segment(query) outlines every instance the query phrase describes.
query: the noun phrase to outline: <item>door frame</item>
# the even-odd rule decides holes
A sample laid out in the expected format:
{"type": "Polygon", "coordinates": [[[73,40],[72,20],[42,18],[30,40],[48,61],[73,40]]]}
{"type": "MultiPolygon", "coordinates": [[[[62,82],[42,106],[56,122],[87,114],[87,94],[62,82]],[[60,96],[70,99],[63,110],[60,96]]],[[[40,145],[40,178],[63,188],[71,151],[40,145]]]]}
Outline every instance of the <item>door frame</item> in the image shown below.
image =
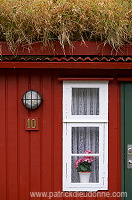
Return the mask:
{"type": "MultiPolygon", "coordinates": [[[[124,82],[121,82],[121,163],[122,181],[121,186],[122,184],[122,192],[125,192],[125,170],[124,172],[125,168],[125,105],[124,107],[125,101],[125,86],[124,82]]],[[[125,197],[122,197],[122,200],[125,200],[125,197]]]]}

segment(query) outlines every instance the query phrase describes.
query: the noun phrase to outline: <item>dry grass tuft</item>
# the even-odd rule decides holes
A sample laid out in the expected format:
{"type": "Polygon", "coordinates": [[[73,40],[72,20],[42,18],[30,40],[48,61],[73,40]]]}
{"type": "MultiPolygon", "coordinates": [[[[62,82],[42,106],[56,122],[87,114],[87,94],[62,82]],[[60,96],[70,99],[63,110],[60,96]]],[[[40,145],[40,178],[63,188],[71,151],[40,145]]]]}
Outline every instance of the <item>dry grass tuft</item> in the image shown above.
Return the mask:
{"type": "Polygon", "coordinates": [[[132,1],[130,0],[63,0],[0,0],[0,40],[6,40],[11,50],[14,51],[20,44],[25,45],[29,45],[36,41],[42,41],[45,46],[51,41],[58,40],[64,49],[65,42],[71,45],[71,41],[76,40],[100,40],[111,45],[113,49],[118,49],[123,45],[130,42],[132,39],[132,1]]]}

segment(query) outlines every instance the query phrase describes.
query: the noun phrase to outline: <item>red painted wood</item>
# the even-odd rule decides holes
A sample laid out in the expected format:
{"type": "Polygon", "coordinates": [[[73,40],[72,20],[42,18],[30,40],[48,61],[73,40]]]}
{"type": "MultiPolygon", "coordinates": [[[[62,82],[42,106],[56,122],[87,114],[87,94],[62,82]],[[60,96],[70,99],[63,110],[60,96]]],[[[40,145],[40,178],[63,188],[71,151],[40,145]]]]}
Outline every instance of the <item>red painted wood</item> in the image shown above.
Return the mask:
{"type": "MultiPolygon", "coordinates": [[[[54,139],[53,130],[54,130],[53,123],[53,97],[52,90],[53,92],[52,74],[51,70],[41,71],[41,93],[43,96],[44,101],[43,102],[41,106],[40,113],[41,111],[41,124],[40,135],[41,139],[40,143],[41,147],[41,191],[44,192],[53,192],[54,188],[54,163],[54,153],[53,137],[54,139]]],[[[49,200],[48,196],[43,199],[48,200],[49,200]]]]}
{"type": "MultiPolygon", "coordinates": [[[[53,88],[52,92],[53,96],[52,101],[53,108],[54,110],[52,111],[53,129],[52,127],[53,140],[54,154],[53,152],[54,160],[53,178],[54,188],[54,190],[55,192],[62,191],[62,151],[63,153],[62,148],[62,85],[57,79],[60,74],[59,71],[53,71],[53,76],[52,74],[53,79],[52,88],[53,88]]],[[[64,198],[58,198],[61,200],[64,198]]]]}
{"type": "Polygon", "coordinates": [[[131,62],[124,63],[124,62],[119,63],[113,62],[114,63],[110,62],[77,62],[44,62],[0,62],[0,68],[25,68],[43,68],[48,69],[46,68],[53,69],[59,69],[57,68],[64,69],[62,68],[69,69],[132,69],[132,65],[131,62]]]}
{"type": "MultiPolygon", "coordinates": [[[[72,48],[67,45],[65,45],[65,50],[63,50],[59,43],[60,42],[52,42],[52,47],[54,44],[54,50],[53,48],[49,46],[45,48],[44,49],[41,42],[35,43],[30,46],[33,48],[27,47],[29,46],[23,48],[23,47],[18,48],[17,54],[20,55],[109,55],[109,56],[113,55],[120,56],[120,55],[127,56],[129,55],[130,57],[132,54],[132,49],[131,44],[129,45],[124,45],[120,50],[116,51],[112,49],[109,45],[104,45],[102,42],[86,41],[85,44],[79,41],[74,41],[73,44],[74,48],[72,48]]],[[[12,55],[12,54],[8,48],[7,44],[4,42],[0,42],[0,53],[3,55],[12,55]]]]}
{"type": "Polygon", "coordinates": [[[114,79],[112,78],[58,78],[58,81],[111,81],[114,79]]]}
{"type": "Polygon", "coordinates": [[[122,77],[120,78],[116,79],[119,81],[132,81],[132,77],[122,77]]]}
{"type": "MultiPolygon", "coordinates": [[[[0,143],[0,153],[1,157],[0,161],[3,165],[0,165],[1,174],[0,185],[0,199],[5,200],[27,200],[32,199],[30,196],[30,192],[62,192],[62,82],[58,81],[58,77],[83,77],[86,75],[94,77],[110,77],[114,76],[114,80],[110,81],[109,86],[109,178],[109,184],[108,186],[110,194],[121,191],[121,172],[120,143],[120,91],[120,84],[117,79],[119,72],[118,70],[88,70],[82,69],[78,70],[72,69],[52,69],[5,69],[7,70],[0,69],[0,97],[1,101],[0,108],[1,113],[0,118],[1,122],[0,143]],[[30,111],[23,106],[21,99],[23,95],[28,89],[34,89],[41,93],[44,100],[38,109],[30,111]],[[38,131],[25,131],[25,117],[38,117],[40,123],[40,127],[38,131]]],[[[77,200],[98,200],[102,199],[107,200],[114,200],[111,198],[95,198],[97,197],[89,198],[79,198],[78,196],[77,200]]],[[[66,200],[68,198],[57,198],[62,200],[66,200]]],[[[43,198],[34,197],[35,200],[43,198]]],[[[69,199],[74,200],[75,198],[70,197],[69,199]]],[[[129,69],[127,73],[129,76],[129,69]]],[[[120,75],[124,73],[122,71],[120,75]]]]}
{"type": "MultiPolygon", "coordinates": [[[[30,168],[30,191],[33,192],[39,192],[41,188],[40,184],[41,176],[41,169],[40,171],[41,165],[40,167],[41,160],[40,156],[41,152],[40,141],[40,130],[36,131],[29,131],[31,132],[27,134],[30,134],[30,168]]],[[[31,74],[31,89],[36,90],[41,93],[40,88],[40,70],[35,69],[30,72],[31,74]]],[[[32,117],[36,117],[41,118],[40,113],[41,107],[38,108],[38,109],[30,111],[30,116],[32,117]]],[[[41,199],[38,197],[33,198],[36,200],[41,199]]]]}
{"type": "Polygon", "coordinates": [[[7,190],[6,192],[7,187],[7,183],[6,178],[7,180],[7,173],[6,175],[7,169],[6,162],[7,154],[7,150],[6,133],[6,96],[5,83],[6,79],[5,74],[5,70],[1,70],[0,73],[0,175],[0,199],[1,199],[5,200],[7,195],[7,190]]]}
{"type": "MultiPolygon", "coordinates": [[[[120,192],[121,190],[121,164],[120,145],[120,136],[121,138],[120,129],[120,88],[119,82],[114,81],[109,83],[109,139],[109,173],[108,177],[109,183],[108,181],[109,187],[109,191],[112,195],[112,192],[120,192]]],[[[111,200],[113,200],[112,196],[110,199],[111,200]]],[[[120,197],[119,199],[121,199],[120,197]]]]}
{"type": "Polygon", "coordinates": [[[18,122],[17,120],[18,126],[18,151],[19,149],[18,158],[18,180],[19,192],[19,196],[20,200],[26,199],[24,200],[30,199],[30,193],[29,195],[30,189],[30,148],[30,138],[29,133],[28,135],[26,130],[25,132],[24,125],[24,120],[28,115],[28,109],[25,108],[21,100],[23,95],[28,89],[28,81],[29,79],[28,70],[24,69],[25,70],[18,70],[18,82],[17,84],[19,89],[18,90],[18,122]]]}
{"type": "Polygon", "coordinates": [[[7,149],[7,192],[7,199],[10,200],[17,200],[18,184],[18,145],[17,147],[18,141],[18,132],[17,116],[18,118],[17,112],[18,114],[17,105],[17,90],[18,92],[17,83],[17,75],[16,70],[8,70],[7,74],[6,87],[6,101],[7,111],[6,116],[7,114],[6,120],[6,124],[7,128],[6,133],[7,136],[6,137],[7,145],[6,143],[7,149]]]}

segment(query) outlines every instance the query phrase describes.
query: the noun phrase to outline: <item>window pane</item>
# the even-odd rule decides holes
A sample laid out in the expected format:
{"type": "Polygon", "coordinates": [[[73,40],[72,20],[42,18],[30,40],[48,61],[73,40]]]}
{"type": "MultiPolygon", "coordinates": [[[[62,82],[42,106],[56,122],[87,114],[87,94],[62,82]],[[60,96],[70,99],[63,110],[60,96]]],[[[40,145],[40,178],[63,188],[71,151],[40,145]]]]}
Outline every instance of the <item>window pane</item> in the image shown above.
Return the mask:
{"type": "Polygon", "coordinates": [[[87,150],[93,151],[91,152],[93,153],[99,153],[99,127],[72,127],[72,153],[75,154],[82,154],[87,150]]]}
{"type": "Polygon", "coordinates": [[[72,104],[71,111],[72,115],[99,115],[99,88],[72,88],[72,104]]]}
{"type": "MultiPolygon", "coordinates": [[[[93,157],[94,160],[91,163],[91,172],[89,173],[84,173],[84,172],[80,174],[77,169],[76,167],[75,169],[76,165],[76,160],[77,160],[81,158],[85,158],[84,157],[74,156],[72,156],[71,161],[71,182],[74,183],[98,183],[99,181],[99,157],[93,157]]],[[[79,164],[78,165],[79,167],[79,164]]]]}

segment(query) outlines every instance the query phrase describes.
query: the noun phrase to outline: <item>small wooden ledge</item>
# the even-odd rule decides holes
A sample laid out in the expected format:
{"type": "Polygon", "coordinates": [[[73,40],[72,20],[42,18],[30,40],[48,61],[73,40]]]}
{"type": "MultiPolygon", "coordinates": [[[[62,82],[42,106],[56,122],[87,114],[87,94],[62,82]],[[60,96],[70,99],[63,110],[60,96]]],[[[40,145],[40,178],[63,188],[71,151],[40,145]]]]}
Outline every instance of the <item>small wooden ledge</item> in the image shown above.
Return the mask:
{"type": "Polygon", "coordinates": [[[108,77],[104,78],[73,78],[75,77],[71,78],[65,78],[61,77],[63,78],[58,78],[58,81],[111,81],[115,78],[106,78],[108,77]]]}
{"type": "Polygon", "coordinates": [[[116,80],[121,81],[129,81],[127,82],[132,81],[132,77],[121,77],[116,80]]]}

